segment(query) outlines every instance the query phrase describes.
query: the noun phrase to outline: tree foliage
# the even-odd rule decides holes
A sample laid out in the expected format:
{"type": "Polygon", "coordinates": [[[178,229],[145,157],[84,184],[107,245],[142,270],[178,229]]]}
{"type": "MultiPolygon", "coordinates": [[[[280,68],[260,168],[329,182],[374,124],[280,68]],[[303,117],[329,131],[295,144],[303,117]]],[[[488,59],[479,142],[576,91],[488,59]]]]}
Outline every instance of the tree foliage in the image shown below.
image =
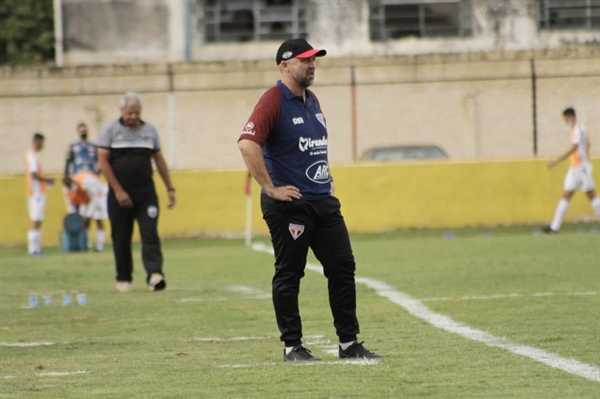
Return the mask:
{"type": "Polygon", "coordinates": [[[37,64],[54,60],[54,38],[53,15],[53,0],[0,0],[0,64],[37,64]]]}

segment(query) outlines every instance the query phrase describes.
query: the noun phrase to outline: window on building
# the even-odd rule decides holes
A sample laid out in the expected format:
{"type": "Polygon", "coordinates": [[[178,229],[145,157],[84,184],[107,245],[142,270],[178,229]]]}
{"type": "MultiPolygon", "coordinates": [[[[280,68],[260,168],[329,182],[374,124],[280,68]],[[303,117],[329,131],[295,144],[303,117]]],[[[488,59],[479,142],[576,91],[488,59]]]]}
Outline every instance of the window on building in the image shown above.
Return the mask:
{"type": "Polygon", "coordinates": [[[407,37],[435,37],[458,36],[468,36],[472,34],[472,7],[471,0],[370,0],[370,35],[372,40],[380,40],[397,39],[407,37]]]}
{"type": "Polygon", "coordinates": [[[597,29],[600,25],[600,0],[540,0],[539,19],[539,26],[543,29],[597,29]]]}
{"type": "Polygon", "coordinates": [[[205,37],[208,42],[230,42],[275,40],[279,41],[295,37],[306,37],[308,32],[309,11],[308,0],[204,0],[204,15],[205,37]]]}

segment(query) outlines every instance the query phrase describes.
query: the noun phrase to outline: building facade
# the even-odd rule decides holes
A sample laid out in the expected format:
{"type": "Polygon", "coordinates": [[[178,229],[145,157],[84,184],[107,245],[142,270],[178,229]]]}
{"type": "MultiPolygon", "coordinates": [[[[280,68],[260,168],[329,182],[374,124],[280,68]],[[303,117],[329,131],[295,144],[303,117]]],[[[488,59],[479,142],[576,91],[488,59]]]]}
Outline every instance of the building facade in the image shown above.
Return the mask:
{"type": "Polygon", "coordinates": [[[57,35],[64,50],[57,55],[64,65],[199,61],[253,60],[273,58],[273,43],[295,36],[306,37],[312,42],[328,49],[332,57],[352,57],[444,53],[533,50],[600,45],[600,0],[182,0],[178,1],[160,0],[100,1],[92,0],[55,0],[62,22],[57,28],[57,35]]]}

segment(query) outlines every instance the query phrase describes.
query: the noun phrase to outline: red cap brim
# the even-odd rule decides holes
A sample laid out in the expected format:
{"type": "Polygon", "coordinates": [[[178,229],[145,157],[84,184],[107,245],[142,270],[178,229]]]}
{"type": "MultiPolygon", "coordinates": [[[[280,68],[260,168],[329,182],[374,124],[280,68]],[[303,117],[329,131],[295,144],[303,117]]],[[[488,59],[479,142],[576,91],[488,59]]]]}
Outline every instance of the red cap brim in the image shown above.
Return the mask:
{"type": "Polygon", "coordinates": [[[300,59],[309,58],[314,56],[319,57],[325,56],[327,54],[326,50],[320,49],[312,49],[297,55],[294,57],[300,59]]]}

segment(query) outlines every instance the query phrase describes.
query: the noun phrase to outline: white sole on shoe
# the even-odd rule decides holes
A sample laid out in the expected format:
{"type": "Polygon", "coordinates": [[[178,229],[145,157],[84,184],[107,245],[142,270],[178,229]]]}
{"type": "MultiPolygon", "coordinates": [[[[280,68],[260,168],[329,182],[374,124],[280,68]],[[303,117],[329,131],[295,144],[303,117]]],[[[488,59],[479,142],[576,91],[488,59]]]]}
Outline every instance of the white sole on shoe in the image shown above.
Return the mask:
{"type": "Polygon", "coordinates": [[[120,292],[124,293],[129,292],[132,290],[132,286],[131,283],[127,282],[117,282],[116,285],[116,289],[120,292]]]}
{"type": "Polygon", "coordinates": [[[151,292],[156,290],[160,290],[164,288],[165,287],[160,287],[160,283],[164,282],[164,277],[162,274],[158,273],[153,273],[150,277],[148,284],[148,288],[151,292]]]}

